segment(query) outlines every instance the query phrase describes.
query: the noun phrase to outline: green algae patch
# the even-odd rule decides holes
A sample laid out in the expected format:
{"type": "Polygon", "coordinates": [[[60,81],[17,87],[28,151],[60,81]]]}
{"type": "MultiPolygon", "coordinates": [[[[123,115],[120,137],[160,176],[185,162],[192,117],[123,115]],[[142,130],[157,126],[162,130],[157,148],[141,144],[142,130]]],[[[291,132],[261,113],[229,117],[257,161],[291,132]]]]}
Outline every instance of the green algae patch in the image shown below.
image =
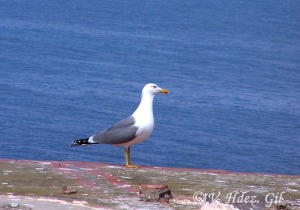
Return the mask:
{"type": "Polygon", "coordinates": [[[6,163],[0,163],[0,190],[1,194],[5,194],[37,196],[53,196],[58,195],[64,197],[60,192],[63,186],[76,186],[76,184],[70,179],[64,176],[54,172],[49,168],[45,167],[41,167],[37,165],[31,164],[22,163],[14,162],[10,162],[6,163]]]}
{"type": "Polygon", "coordinates": [[[35,197],[48,197],[60,199],[71,202],[75,200],[79,200],[87,202],[90,205],[98,205],[110,207],[114,206],[108,201],[106,202],[106,195],[98,191],[93,191],[89,189],[79,185],[74,178],[74,177],[63,174],[52,170],[52,168],[38,162],[32,163],[20,163],[16,161],[9,161],[11,162],[0,163],[0,195],[17,195],[35,197]],[[67,188],[77,192],[73,194],[63,194],[62,191],[63,186],[67,186],[67,188]]]}
{"type": "MultiPolygon", "coordinates": [[[[53,165],[61,165],[57,162],[27,161],[13,161],[6,161],[0,162],[0,195],[10,195],[36,197],[36,198],[41,197],[57,199],[69,202],[78,201],[83,201],[90,206],[99,206],[110,209],[113,209],[119,204],[112,199],[116,194],[116,190],[114,190],[109,186],[103,180],[92,177],[84,173],[78,168],[71,168],[65,167],[66,171],[62,170],[59,168],[53,169],[53,165]],[[84,183],[80,183],[79,178],[70,173],[64,173],[73,170],[82,175],[81,180],[86,181],[94,180],[95,182],[92,187],[85,186],[84,183]],[[69,191],[74,191],[77,193],[67,194],[63,194],[63,190],[66,186],[69,191]]],[[[117,194],[122,195],[122,192],[117,194]]]]}

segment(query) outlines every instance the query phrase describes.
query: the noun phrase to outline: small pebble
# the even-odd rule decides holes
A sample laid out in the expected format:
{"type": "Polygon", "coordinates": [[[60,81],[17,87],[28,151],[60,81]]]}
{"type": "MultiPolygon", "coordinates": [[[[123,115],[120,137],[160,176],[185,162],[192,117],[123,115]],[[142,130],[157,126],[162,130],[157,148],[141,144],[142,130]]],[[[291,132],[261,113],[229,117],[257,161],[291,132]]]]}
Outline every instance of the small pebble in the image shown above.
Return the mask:
{"type": "Polygon", "coordinates": [[[14,202],[9,205],[14,208],[20,207],[19,206],[19,204],[15,202],[14,202]]]}
{"type": "Polygon", "coordinates": [[[45,170],[45,168],[35,168],[36,170],[41,171],[45,170]]]}

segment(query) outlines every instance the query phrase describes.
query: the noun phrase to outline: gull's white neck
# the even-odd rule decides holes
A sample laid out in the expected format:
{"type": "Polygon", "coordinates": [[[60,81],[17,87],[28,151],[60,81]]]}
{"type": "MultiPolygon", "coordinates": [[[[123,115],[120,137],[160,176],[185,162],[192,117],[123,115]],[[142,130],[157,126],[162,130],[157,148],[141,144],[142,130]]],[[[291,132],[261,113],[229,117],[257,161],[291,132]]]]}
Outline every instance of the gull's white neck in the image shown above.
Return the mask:
{"type": "Polygon", "coordinates": [[[153,119],[153,103],[154,95],[152,94],[147,93],[143,93],[141,99],[140,103],[138,107],[134,113],[132,114],[136,119],[141,117],[151,119],[153,119]]]}
{"type": "Polygon", "coordinates": [[[139,105],[135,111],[132,115],[133,116],[135,120],[135,124],[133,125],[138,128],[136,132],[136,138],[133,140],[124,144],[121,144],[126,147],[127,147],[145,140],[147,138],[148,138],[152,131],[154,127],[153,106],[153,101],[154,95],[149,93],[142,93],[142,95],[141,100],[139,105]]]}

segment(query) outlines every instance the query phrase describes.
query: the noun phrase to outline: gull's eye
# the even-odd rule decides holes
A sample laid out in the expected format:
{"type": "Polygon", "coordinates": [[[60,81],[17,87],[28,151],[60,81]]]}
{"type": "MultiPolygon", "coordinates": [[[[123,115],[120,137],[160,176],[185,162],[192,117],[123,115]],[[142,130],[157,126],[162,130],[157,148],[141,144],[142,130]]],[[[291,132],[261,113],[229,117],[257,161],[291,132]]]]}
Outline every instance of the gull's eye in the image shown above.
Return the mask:
{"type": "Polygon", "coordinates": [[[155,85],[151,86],[154,88],[157,88],[157,86],[155,85]]]}

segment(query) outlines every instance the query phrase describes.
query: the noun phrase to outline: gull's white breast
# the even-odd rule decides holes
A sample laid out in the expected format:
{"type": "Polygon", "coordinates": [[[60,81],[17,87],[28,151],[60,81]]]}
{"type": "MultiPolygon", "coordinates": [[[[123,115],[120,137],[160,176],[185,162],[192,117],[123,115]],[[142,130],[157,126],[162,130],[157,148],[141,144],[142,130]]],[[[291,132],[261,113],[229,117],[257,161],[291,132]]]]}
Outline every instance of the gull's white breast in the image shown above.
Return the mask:
{"type": "Polygon", "coordinates": [[[154,126],[154,122],[153,115],[151,116],[145,116],[145,114],[143,118],[137,117],[135,118],[136,122],[134,125],[134,126],[138,127],[136,134],[136,138],[129,142],[122,144],[120,145],[127,147],[141,142],[145,140],[149,137],[153,130],[154,126]]]}

